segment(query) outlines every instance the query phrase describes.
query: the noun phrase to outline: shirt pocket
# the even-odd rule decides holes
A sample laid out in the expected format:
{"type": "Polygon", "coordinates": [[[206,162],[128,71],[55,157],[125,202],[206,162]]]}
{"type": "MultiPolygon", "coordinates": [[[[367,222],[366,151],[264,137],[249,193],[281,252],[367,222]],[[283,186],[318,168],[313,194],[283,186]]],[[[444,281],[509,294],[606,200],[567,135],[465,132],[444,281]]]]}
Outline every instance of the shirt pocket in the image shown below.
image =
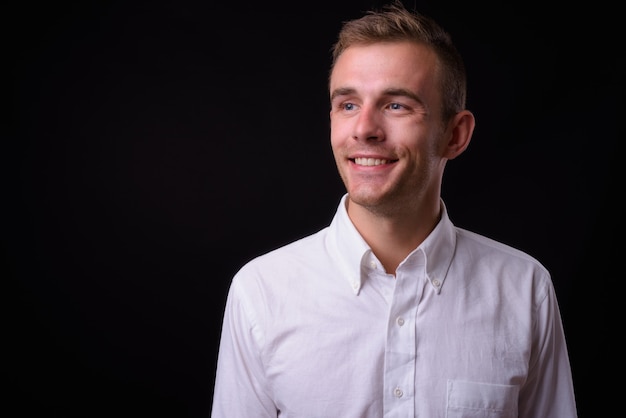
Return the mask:
{"type": "Polygon", "coordinates": [[[448,380],[447,385],[447,418],[517,418],[518,396],[519,388],[515,385],[506,385],[452,380],[448,380]]]}

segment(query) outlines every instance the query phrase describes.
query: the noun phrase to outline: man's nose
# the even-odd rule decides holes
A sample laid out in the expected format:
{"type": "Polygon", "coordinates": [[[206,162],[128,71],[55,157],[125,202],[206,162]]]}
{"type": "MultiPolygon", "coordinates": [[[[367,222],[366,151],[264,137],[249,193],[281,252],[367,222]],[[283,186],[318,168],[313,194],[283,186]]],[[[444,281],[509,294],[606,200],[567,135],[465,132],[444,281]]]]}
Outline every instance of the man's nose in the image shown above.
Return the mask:
{"type": "Polygon", "coordinates": [[[377,141],[384,141],[384,134],[381,122],[381,115],[374,109],[366,107],[362,107],[359,112],[354,128],[353,139],[366,141],[370,140],[377,141]]]}

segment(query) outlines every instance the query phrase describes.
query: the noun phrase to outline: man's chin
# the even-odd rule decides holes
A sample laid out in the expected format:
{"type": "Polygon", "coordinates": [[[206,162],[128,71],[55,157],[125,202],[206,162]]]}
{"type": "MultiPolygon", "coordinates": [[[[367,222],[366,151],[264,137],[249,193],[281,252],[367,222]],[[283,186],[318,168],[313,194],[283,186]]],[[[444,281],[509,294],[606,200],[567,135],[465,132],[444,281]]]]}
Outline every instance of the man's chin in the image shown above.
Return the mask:
{"type": "Polygon", "coordinates": [[[371,208],[379,206],[385,202],[385,195],[378,191],[370,191],[358,190],[354,191],[348,192],[348,200],[352,202],[357,205],[362,206],[366,208],[371,208]]]}

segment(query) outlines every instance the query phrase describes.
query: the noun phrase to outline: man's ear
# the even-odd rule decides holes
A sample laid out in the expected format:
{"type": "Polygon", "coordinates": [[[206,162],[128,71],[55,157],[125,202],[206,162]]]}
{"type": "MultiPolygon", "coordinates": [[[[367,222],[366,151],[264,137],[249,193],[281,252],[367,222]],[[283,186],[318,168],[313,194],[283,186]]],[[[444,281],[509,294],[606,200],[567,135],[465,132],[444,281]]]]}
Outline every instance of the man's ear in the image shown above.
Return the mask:
{"type": "Polygon", "coordinates": [[[475,119],[473,114],[468,110],[463,110],[455,115],[448,128],[448,140],[446,144],[445,143],[444,156],[446,159],[451,160],[455,158],[465,151],[469,144],[472,136],[475,125],[475,119]]]}

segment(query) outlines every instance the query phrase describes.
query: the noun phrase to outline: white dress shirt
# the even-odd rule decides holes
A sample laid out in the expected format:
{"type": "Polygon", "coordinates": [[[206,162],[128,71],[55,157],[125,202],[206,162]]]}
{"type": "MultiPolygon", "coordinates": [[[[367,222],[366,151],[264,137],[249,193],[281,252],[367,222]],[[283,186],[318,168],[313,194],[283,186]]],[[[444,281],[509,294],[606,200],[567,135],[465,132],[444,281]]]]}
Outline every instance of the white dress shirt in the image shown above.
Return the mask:
{"type": "Polygon", "coordinates": [[[227,299],[219,351],[212,412],[212,418],[260,418],[264,417],[349,418],[413,417],[436,418],[485,417],[494,418],[576,418],[571,370],[558,305],[549,273],[537,260],[518,250],[452,225],[443,202],[441,220],[424,242],[399,265],[395,276],[387,273],[347,216],[344,194],[332,223],[318,232],[249,261],[233,278],[227,299]]]}

